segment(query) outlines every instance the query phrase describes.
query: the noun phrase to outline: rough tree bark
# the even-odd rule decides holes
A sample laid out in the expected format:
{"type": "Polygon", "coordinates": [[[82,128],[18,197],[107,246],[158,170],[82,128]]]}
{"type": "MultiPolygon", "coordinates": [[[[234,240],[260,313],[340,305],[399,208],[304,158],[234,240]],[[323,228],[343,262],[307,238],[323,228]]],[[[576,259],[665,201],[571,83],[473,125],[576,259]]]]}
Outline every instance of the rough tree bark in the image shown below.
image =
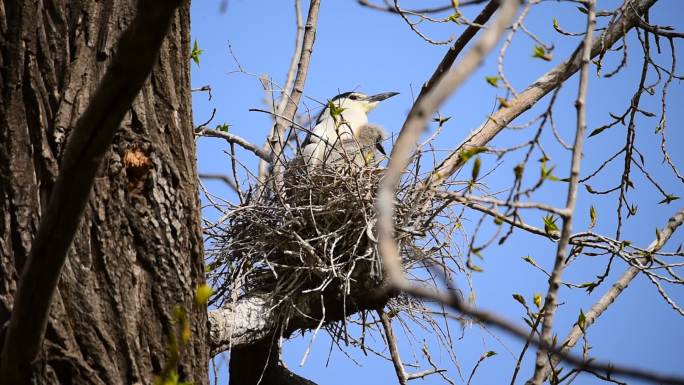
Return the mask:
{"type": "MultiPolygon", "coordinates": [[[[154,70],[126,116],[96,180],[90,200],[61,275],[41,353],[34,365],[34,382],[42,384],[150,384],[168,360],[167,343],[174,330],[173,309],[177,304],[187,311],[192,330],[191,342],[182,350],[178,373],[197,384],[207,383],[208,346],[206,313],[193,308],[194,288],[204,280],[189,84],[189,10],[187,5],[176,14],[154,70]]],[[[0,227],[0,344],[4,341],[4,328],[10,316],[17,282],[57,174],[64,145],[72,127],[83,112],[109,62],[118,38],[135,16],[136,2],[116,0],[89,2],[0,0],[0,227]]]]}

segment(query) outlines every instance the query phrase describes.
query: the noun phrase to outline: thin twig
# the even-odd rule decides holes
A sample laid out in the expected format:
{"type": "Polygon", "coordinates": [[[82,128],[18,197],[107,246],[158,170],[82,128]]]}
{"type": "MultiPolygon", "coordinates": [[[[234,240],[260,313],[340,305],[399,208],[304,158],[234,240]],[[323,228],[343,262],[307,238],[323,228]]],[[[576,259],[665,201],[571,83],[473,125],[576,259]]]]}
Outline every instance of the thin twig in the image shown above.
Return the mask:
{"type": "Polygon", "coordinates": [[[227,142],[236,144],[252,152],[260,158],[268,162],[272,161],[271,155],[260,148],[254,144],[239,136],[230,133],[212,129],[207,128],[203,128],[195,132],[195,135],[200,136],[220,138],[226,140],[227,142]]]}
{"type": "MultiPolygon", "coordinates": [[[[487,119],[485,123],[475,130],[442,162],[435,169],[430,175],[426,183],[429,186],[434,186],[439,184],[458,170],[464,163],[462,154],[469,149],[483,147],[514,119],[530,108],[548,93],[557,88],[571,76],[580,69],[581,61],[581,45],[569,59],[540,77],[525,90],[520,93],[517,98],[508,102],[508,106],[499,110],[487,119]]],[[[608,26],[601,40],[594,43],[591,52],[591,57],[595,57],[610,47],[619,40],[632,28],[638,24],[638,13],[645,13],[657,0],[626,0],[633,4],[623,15],[608,26]]]]}
{"type": "MultiPolygon", "coordinates": [[[[641,270],[635,266],[631,266],[612,286],[590,309],[585,315],[585,319],[584,330],[590,327],[628,286],[641,270]]],[[[648,255],[651,253],[657,253],[669,240],[677,228],[681,226],[684,222],[684,208],[682,208],[670,218],[665,226],[658,232],[659,236],[652,242],[646,250],[648,255]]],[[[574,346],[584,333],[578,325],[575,325],[571,331],[566,337],[561,345],[562,347],[561,352],[566,353],[574,346]]],[[[543,371],[544,377],[548,376],[550,369],[548,358],[543,364],[543,371]]],[[[558,356],[552,355],[552,366],[558,364],[559,360],[558,356]]],[[[642,262],[648,262],[648,256],[641,258],[642,262]]]]}
{"type": "MultiPolygon", "coordinates": [[[[566,211],[571,214],[563,218],[563,223],[560,239],[558,243],[554,266],[549,279],[549,287],[546,294],[542,325],[541,340],[547,345],[551,345],[553,320],[557,306],[557,294],[560,286],[561,276],[566,265],[567,248],[572,230],[573,213],[576,205],[578,184],[586,127],[586,98],[588,86],[590,60],[592,41],[596,19],[594,0],[586,0],[585,5],[587,13],[587,25],[583,43],[580,68],[580,76],[578,94],[575,104],[577,112],[577,123],[575,139],[572,154],[570,177],[566,202],[566,211]]],[[[543,348],[537,351],[536,363],[532,383],[536,385],[540,385],[543,380],[543,370],[547,353],[543,348]]]]}

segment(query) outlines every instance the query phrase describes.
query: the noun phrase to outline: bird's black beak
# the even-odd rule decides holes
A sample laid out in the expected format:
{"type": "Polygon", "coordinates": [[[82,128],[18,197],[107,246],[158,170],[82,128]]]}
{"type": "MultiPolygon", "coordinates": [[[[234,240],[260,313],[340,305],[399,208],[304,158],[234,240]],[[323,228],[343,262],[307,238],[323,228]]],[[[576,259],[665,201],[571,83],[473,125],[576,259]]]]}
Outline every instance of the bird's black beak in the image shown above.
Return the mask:
{"type": "Polygon", "coordinates": [[[375,95],[369,96],[366,100],[366,101],[373,102],[378,102],[399,94],[398,92],[387,92],[383,93],[380,93],[375,95]]]}
{"type": "Polygon", "coordinates": [[[380,141],[379,140],[376,144],[376,147],[380,153],[386,156],[387,155],[385,150],[380,141]]]}

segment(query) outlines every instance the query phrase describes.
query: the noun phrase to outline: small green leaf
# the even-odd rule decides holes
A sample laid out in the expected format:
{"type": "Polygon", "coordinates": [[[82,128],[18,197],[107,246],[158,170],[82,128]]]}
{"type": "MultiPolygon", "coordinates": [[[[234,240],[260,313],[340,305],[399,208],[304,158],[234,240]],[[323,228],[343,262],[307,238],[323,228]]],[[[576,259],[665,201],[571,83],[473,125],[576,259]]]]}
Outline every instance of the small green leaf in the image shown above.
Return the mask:
{"type": "Polygon", "coordinates": [[[480,267],[476,265],[472,264],[471,260],[466,262],[466,267],[471,270],[475,272],[484,272],[484,270],[480,267]]]}
{"type": "Polygon", "coordinates": [[[477,180],[478,179],[481,167],[481,158],[478,156],[475,160],[473,166],[472,172],[471,175],[471,179],[473,182],[477,180]]]}
{"type": "Polygon", "coordinates": [[[500,77],[498,76],[485,76],[485,79],[487,83],[496,88],[497,86],[498,88],[498,82],[500,79],[500,77]]]}
{"type": "Polygon", "coordinates": [[[598,285],[594,282],[587,282],[582,284],[578,286],[581,288],[585,288],[588,292],[594,291],[592,290],[598,285]]]}
{"type": "Polygon", "coordinates": [[[491,357],[496,355],[498,354],[494,351],[488,351],[484,354],[484,358],[485,358],[491,357]]]}
{"type": "Polygon", "coordinates": [[[628,216],[633,216],[637,214],[638,209],[638,205],[634,204],[628,206],[628,216]]]}
{"type": "Polygon", "coordinates": [[[552,55],[548,52],[546,51],[544,47],[537,45],[535,45],[532,57],[541,59],[547,61],[551,61],[552,59],[552,55]]]}
{"type": "Polygon", "coordinates": [[[588,137],[592,137],[597,135],[604,131],[604,130],[608,128],[608,126],[603,126],[593,130],[589,135],[588,137]]]}
{"type": "Polygon", "coordinates": [[[517,180],[521,179],[524,171],[524,164],[522,163],[520,163],[514,167],[514,174],[517,180]]]}
{"type": "Polygon", "coordinates": [[[523,296],[519,294],[515,293],[517,294],[512,294],[512,295],[515,300],[523,305],[526,305],[526,302],[523,296]]]}
{"type": "Polygon", "coordinates": [[[345,108],[343,108],[334,104],[333,101],[329,100],[328,102],[328,106],[330,113],[331,116],[336,123],[338,119],[341,115],[345,108]]]}
{"type": "Polygon", "coordinates": [[[213,291],[210,286],[205,283],[198,286],[195,292],[195,304],[199,307],[204,307],[213,293],[213,291]]]}
{"type": "Polygon", "coordinates": [[[580,314],[579,314],[577,323],[579,327],[582,331],[583,332],[585,331],[586,319],[586,317],[582,310],[580,310],[580,314]]]}
{"type": "Polygon", "coordinates": [[[433,122],[437,122],[440,127],[449,120],[452,118],[450,116],[446,117],[442,117],[440,114],[438,117],[433,118],[433,122]]]}
{"type": "Polygon", "coordinates": [[[673,201],[680,199],[680,198],[681,197],[670,194],[667,194],[664,199],[657,203],[662,204],[669,204],[673,201]]]}
{"type": "Polygon", "coordinates": [[[546,233],[549,234],[555,233],[559,232],[559,228],[556,224],[557,218],[551,214],[547,215],[543,217],[544,228],[546,233]]]}
{"type": "Polygon", "coordinates": [[[203,50],[199,49],[199,48],[197,40],[195,40],[194,43],[193,48],[191,52],[190,57],[198,66],[200,65],[200,61],[199,57],[203,52],[203,50]]]}
{"type": "Polygon", "coordinates": [[[486,151],[486,147],[472,147],[462,151],[459,157],[460,157],[461,162],[465,163],[466,162],[475,155],[486,151]]]}
{"type": "Polygon", "coordinates": [[[593,205],[590,208],[590,218],[591,222],[589,227],[590,229],[596,226],[597,216],[596,211],[593,205]]]}
{"type": "Polygon", "coordinates": [[[507,108],[511,106],[511,105],[505,98],[501,97],[497,97],[497,100],[502,107],[507,108]]]}
{"type": "Polygon", "coordinates": [[[216,130],[223,132],[228,132],[228,131],[231,126],[230,124],[225,123],[223,124],[217,125],[216,130]]]}
{"type": "Polygon", "coordinates": [[[533,266],[537,266],[537,264],[535,260],[528,255],[524,257],[523,256],[523,260],[533,265],[533,266]]]}
{"type": "Polygon", "coordinates": [[[446,20],[453,22],[460,25],[461,23],[462,22],[458,19],[462,16],[460,12],[456,11],[455,13],[449,16],[448,16],[446,20]]]}
{"type": "Polygon", "coordinates": [[[539,309],[541,308],[542,298],[541,294],[537,293],[535,293],[533,297],[533,301],[536,307],[539,309]]]}

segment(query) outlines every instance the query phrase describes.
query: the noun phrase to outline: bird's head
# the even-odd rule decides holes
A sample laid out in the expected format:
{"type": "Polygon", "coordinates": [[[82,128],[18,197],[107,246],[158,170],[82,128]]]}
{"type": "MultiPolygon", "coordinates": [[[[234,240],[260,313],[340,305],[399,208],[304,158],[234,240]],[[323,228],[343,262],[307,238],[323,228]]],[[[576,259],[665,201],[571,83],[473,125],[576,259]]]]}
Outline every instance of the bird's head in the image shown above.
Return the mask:
{"type": "MultiPolygon", "coordinates": [[[[340,108],[344,110],[353,110],[357,109],[367,113],[373,110],[382,101],[398,94],[397,92],[388,92],[371,95],[370,96],[359,92],[347,92],[334,96],[330,101],[336,108],[340,108]]],[[[330,107],[326,106],[319,117],[319,122],[321,118],[330,114],[330,107]]]]}
{"type": "Polygon", "coordinates": [[[386,155],[382,142],[386,136],[385,132],[380,126],[372,124],[367,124],[359,128],[357,132],[357,140],[362,149],[371,149],[370,153],[373,154],[374,152],[373,148],[377,149],[381,154],[386,155]]]}

